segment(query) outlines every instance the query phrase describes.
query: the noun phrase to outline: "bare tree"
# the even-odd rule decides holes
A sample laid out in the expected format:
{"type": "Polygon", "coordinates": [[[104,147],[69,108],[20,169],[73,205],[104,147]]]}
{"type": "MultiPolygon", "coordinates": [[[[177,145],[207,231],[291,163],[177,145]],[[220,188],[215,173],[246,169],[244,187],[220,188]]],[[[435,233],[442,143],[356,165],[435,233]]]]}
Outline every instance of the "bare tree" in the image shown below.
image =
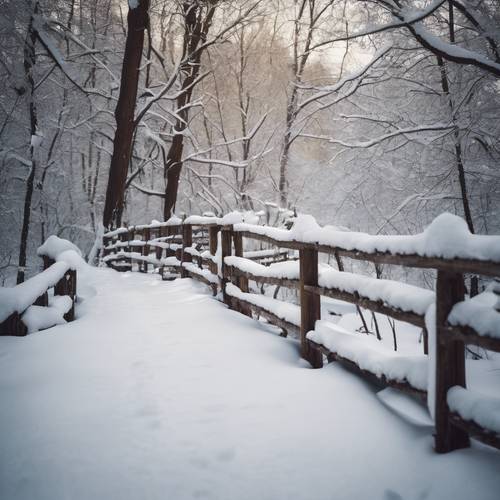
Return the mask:
{"type": "Polygon", "coordinates": [[[103,218],[103,225],[108,228],[114,224],[120,226],[123,209],[125,189],[132,148],[132,140],[135,128],[134,123],[134,115],[136,103],[140,69],[144,40],[144,32],[148,23],[149,0],[138,0],[137,5],[130,3],[127,19],[128,28],[122,70],[120,92],[115,113],[117,126],[113,143],[113,154],[110,166],[103,218]]]}

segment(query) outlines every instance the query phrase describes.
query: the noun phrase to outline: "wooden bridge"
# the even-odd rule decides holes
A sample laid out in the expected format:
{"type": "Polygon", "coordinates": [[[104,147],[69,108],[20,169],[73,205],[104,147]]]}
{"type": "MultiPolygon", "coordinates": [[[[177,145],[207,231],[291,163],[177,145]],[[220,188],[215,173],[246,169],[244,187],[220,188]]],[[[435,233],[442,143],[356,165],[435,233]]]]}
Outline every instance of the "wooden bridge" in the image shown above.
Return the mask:
{"type": "MultiPolygon", "coordinates": [[[[422,355],[418,360],[404,360],[426,373],[431,362],[435,373],[434,392],[435,450],[442,453],[469,446],[471,436],[500,450],[500,434],[478,418],[466,418],[449,398],[449,390],[466,386],[465,345],[470,344],[500,353],[500,314],[494,306],[487,307],[466,298],[464,280],[466,273],[500,278],[500,258],[486,258],[493,254],[485,250],[498,247],[500,238],[496,236],[471,236],[464,243],[465,252],[444,257],[425,249],[417,252],[423,235],[401,237],[395,240],[390,237],[365,235],[324,228],[309,232],[240,223],[230,224],[223,218],[191,216],[183,221],[174,217],[166,222],[117,229],[104,234],[102,260],[111,268],[120,271],[159,272],[165,281],[180,277],[190,277],[207,285],[232,309],[251,317],[255,315],[282,329],[282,336],[295,335],[300,339],[301,355],[315,368],[322,367],[324,358],[343,364],[353,371],[380,384],[396,388],[425,401],[428,397],[428,384],[408,373],[374,368],[342,348],[342,343],[336,342],[321,334],[321,296],[332,297],[419,327],[423,332],[422,355]],[[404,283],[346,272],[344,258],[371,263],[436,270],[435,292],[404,283]],[[271,285],[297,290],[299,305],[250,291],[249,280],[261,286],[271,285]],[[320,254],[334,256],[338,269],[319,267],[320,254]],[[252,250],[247,245],[254,241],[252,250]],[[472,258],[474,252],[480,257],[472,258]]],[[[41,251],[45,271],[21,285],[1,291],[14,305],[0,319],[0,335],[23,335],[27,333],[26,314],[32,304],[48,306],[48,288],[55,287],[55,294],[71,298],[64,310],[64,320],[74,320],[74,304],[77,299],[75,269],[41,251]]],[[[361,340],[356,349],[370,353],[370,346],[364,347],[361,340]]],[[[389,368],[398,355],[382,362],[389,368]]]]}
{"type": "MultiPolygon", "coordinates": [[[[469,273],[500,278],[500,262],[476,258],[444,258],[438,256],[357,248],[355,244],[328,244],[320,239],[300,238],[291,231],[246,224],[225,224],[223,219],[193,216],[184,220],[174,219],[166,222],[117,229],[104,235],[104,260],[108,266],[121,271],[137,270],[141,272],[158,271],[166,280],[178,276],[196,279],[211,287],[214,295],[222,291],[222,298],[229,307],[247,315],[256,315],[281,328],[285,337],[289,332],[299,336],[302,356],[318,369],[323,365],[323,355],[330,361],[340,362],[364,376],[411,394],[423,400],[427,399],[427,389],[407,379],[395,378],[367,369],[309,334],[321,318],[320,296],[333,297],[417,326],[423,329],[423,353],[428,355],[428,335],[422,302],[435,304],[435,389],[435,448],[437,452],[446,452],[469,446],[469,435],[500,449],[500,435],[472,420],[465,420],[447,404],[448,390],[455,386],[465,387],[466,379],[464,346],[469,344],[500,352],[500,338],[497,331],[479,332],[474,329],[474,316],[485,311],[471,309],[471,321],[449,323],[448,318],[454,306],[465,301],[464,274],[469,273]],[[344,272],[343,257],[366,262],[437,270],[435,293],[410,285],[344,272]],[[261,285],[276,285],[297,290],[301,305],[287,304],[280,300],[249,292],[249,280],[261,285]],[[319,273],[318,254],[334,255],[339,270],[319,273]],[[274,264],[290,260],[298,260],[297,268],[284,274],[274,264]],[[245,240],[257,240],[267,248],[245,252],[245,240]],[[402,302],[396,298],[401,294],[416,298],[415,304],[402,302]],[[374,287],[380,290],[376,299],[369,291],[374,287]],[[352,278],[346,287],[345,277],[352,278]]],[[[374,245],[384,248],[384,236],[372,237],[374,245]]],[[[500,317],[498,312],[492,308],[491,314],[500,317]]],[[[348,232],[340,240],[348,240],[348,232]]],[[[481,240],[489,246],[493,241],[481,240]]]]}

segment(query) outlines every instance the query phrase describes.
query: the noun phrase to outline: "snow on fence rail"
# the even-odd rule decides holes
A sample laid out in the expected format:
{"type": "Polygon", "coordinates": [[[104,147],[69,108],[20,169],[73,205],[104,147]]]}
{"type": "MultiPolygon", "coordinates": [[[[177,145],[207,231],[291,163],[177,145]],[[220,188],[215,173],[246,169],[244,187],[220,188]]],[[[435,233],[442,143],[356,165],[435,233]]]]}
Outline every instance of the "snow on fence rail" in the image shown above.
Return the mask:
{"type": "Polygon", "coordinates": [[[0,335],[6,335],[23,336],[30,333],[74,320],[74,306],[76,299],[76,285],[77,275],[76,270],[72,268],[71,264],[63,260],[56,262],[57,255],[67,251],[74,252],[76,247],[66,240],[62,240],[54,236],[49,238],[46,243],[39,248],[38,254],[43,260],[44,271],[14,287],[0,287],[0,335]],[[55,294],[50,297],[48,291],[53,288],[55,294]]]}
{"type": "MultiPolygon", "coordinates": [[[[230,307],[247,315],[257,314],[282,329],[285,336],[289,332],[299,333],[302,356],[319,369],[323,364],[323,354],[330,361],[340,362],[363,375],[429,400],[436,427],[435,448],[439,453],[469,446],[469,434],[500,449],[500,431],[487,425],[493,419],[484,417],[484,412],[470,411],[470,405],[456,403],[456,397],[446,400],[452,387],[465,387],[465,343],[500,352],[500,313],[496,308],[496,295],[488,292],[472,299],[465,299],[464,273],[500,277],[500,237],[471,235],[462,219],[443,213],[422,234],[410,236],[374,236],[319,226],[308,216],[297,218],[290,230],[247,224],[234,217],[219,218],[191,216],[183,222],[178,219],[168,224],[158,223],[112,231],[104,235],[104,262],[117,270],[131,270],[137,264],[139,271],[147,272],[149,263],[167,279],[177,276],[194,278],[212,287],[215,295],[221,289],[223,301],[230,307]],[[323,294],[424,328],[424,354],[415,358],[384,354],[349,332],[329,331],[321,326],[320,298],[323,294]],[[409,267],[437,269],[436,292],[399,282],[368,277],[318,265],[318,253],[333,254],[340,264],[340,257],[409,267]],[[298,289],[300,306],[250,292],[249,281],[298,289]],[[270,248],[244,252],[244,238],[264,243],[270,248]],[[427,356],[427,329],[430,337],[432,357],[427,356]]],[[[497,407],[484,403],[485,408],[497,407]]]]}

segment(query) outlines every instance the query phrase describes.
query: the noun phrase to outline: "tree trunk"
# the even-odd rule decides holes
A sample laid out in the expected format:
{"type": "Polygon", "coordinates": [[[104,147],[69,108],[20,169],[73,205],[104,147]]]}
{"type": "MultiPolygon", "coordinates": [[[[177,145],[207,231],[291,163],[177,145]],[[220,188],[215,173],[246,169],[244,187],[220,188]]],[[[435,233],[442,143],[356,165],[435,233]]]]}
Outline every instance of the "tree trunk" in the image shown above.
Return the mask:
{"type": "Polygon", "coordinates": [[[114,138],[113,153],[110,166],[103,219],[104,228],[109,228],[114,224],[119,225],[124,202],[125,186],[132,148],[132,142],[134,131],[134,117],[139,77],[139,71],[144,41],[144,32],[148,22],[149,0],[139,0],[138,6],[134,8],[129,8],[127,19],[128,29],[122,69],[120,90],[119,97],[115,112],[117,127],[114,138]]]}
{"type": "Polygon", "coordinates": [[[184,34],[183,51],[179,73],[183,79],[181,83],[181,91],[177,98],[176,107],[179,118],[176,122],[173,139],[167,157],[165,168],[166,182],[164,208],[164,220],[169,220],[176,205],[180,176],[182,169],[182,157],[184,142],[184,132],[187,126],[189,115],[188,106],[199,74],[203,49],[200,45],[206,41],[215,11],[216,2],[210,3],[204,16],[202,5],[195,2],[185,1],[183,5],[184,17],[184,34]]]}
{"type": "Polygon", "coordinates": [[[25,77],[29,87],[29,106],[31,139],[30,144],[30,151],[31,169],[26,184],[26,189],[23,213],[23,220],[21,232],[17,278],[17,284],[22,283],[25,278],[26,257],[31,211],[31,206],[34,187],[34,182],[36,171],[36,143],[35,138],[37,130],[37,111],[34,94],[35,88],[33,75],[35,63],[35,46],[37,35],[33,25],[34,16],[38,13],[38,0],[34,5],[34,9],[29,23],[27,36],[24,47],[24,67],[25,77]]]}

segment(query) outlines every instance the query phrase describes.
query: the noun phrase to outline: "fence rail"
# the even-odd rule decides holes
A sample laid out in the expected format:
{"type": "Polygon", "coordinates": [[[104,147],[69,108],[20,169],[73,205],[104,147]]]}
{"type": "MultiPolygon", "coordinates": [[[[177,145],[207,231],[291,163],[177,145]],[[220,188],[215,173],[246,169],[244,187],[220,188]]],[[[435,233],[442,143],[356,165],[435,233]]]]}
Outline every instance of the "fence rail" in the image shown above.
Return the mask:
{"type": "MultiPolygon", "coordinates": [[[[494,310],[493,330],[477,331],[472,324],[449,323],[449,316],[454,306],[465,301],[464,273],[500,277],[500,260],[471,258],[458,255],[453,258],[394,251],[383,237],[367,237],[362,241],[373,241],[373,251],[365,251],[362,244],[356,247],[356,232],[348,244],[329,244],[319,238],[302,240],[289,231],[245,224],[227,224],[214,218],[190,217],[184,222],[124,228],[104,235],[104,259],[107,265],[119,270],[133,270],[135,265],[140,272],[147,272],[151,264],[166,280],[176,276],[191,277],[210,286],[215,294],[221,290],[223,300],[228,306],[249,316],[257,315],[282,329],[284,337],[290,332],[299,335],[302,356],[317,368],[323,366],[323,357],[343,364],[367,377],[425,399],[428,392],[404,376],[392,377],[365,366],[310,337],[321,317],[320,296],[332,297],[422,328],[424,333],[424,355],[428,354],[425,314],[431,304],[435,306],[435,365],[436,376],[435,425],[435,448],[439,453],[469,446],[469,435],[500,449],[500,435],[450,410],[447,400],[448,391],[455,386],[465,387],[465,344],[472,344],[500,353],[500,313],[494,310]],[[341,257],[370,262],[415,268],[436,269],[436,293],[394,281],[366,277],[344,272],[341,257]],[[273,285],[298,290],[300,306],[249,292],[249,280],[261,285],[273,285]],[[324,275],[318,267],[319,253],[334,254],[340,269],[324,275]],[[268,249],[244,251],[244,242],[249,239],[267,244],[268,249]],[[281,274],[278,262],[288,262],[286,272],[281,274]]],[[[472,243],[496,244],[499,237],[482,237],[472,243]]],[[[344,241],[353,235],[342,232],[338,241],[344,241]]]]}

